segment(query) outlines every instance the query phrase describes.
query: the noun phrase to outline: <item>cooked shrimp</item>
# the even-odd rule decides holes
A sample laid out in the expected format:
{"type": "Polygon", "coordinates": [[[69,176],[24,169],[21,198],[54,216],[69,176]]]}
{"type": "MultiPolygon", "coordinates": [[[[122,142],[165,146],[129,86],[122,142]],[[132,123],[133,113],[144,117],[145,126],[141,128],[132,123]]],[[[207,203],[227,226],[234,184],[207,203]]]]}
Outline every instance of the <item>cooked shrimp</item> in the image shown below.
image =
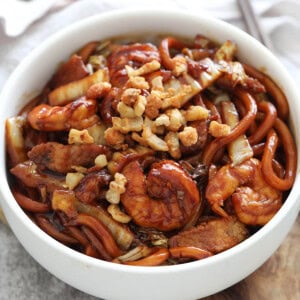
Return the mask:
{"type": "Polygon", "coordinates": [[[92,165],[96,157],[100,154],[109,154],[109,150],[106,146],[93,144],[84,144],[78,145],[74,144],[70,145],[65,145],[55,142],[48,142],[34,146],[32,150],[28,152],[28,157],[37,164],[40,164],[55,172],[66,173],[72,170],[72,166],[87,166],[92,165]]]}
{"type": "Polygon", "coordinates": [[[95,124],[99,121],[99,117],[95,114],[97,109],[97,104],[96,100],[88,100],[84,98],[81,98],[73,102],[64,106],[50,106],[46,104],[41,104],[37,106],[32,110],[28,114],[28,121],[33,128],[37,130],[48,131],[59,131],[68,130],[71,128],[77,129],[79,130],[87,128],[95,124]]]}
{"type": "Polygon", "coordinates": [[[240,221],[246,224],[253,225],[263,225],[267,223],[279,209],[282,203],[282,193],[267,184],[263,177],[261,169],[261,162],[256,159],[251,159],[237,166],[226,165],[221,168],[209,182],[206,191],[206,196],[211,206],[213,211],[222,216],[227,217],[228,216],[221,206],[225,200],[232,196],[232,202],[236,213],[240,221]]]}
{"type": "Polygon", "coordinates": [[[200,204],[201,200],[196,184],[191,178],[176,162],[165,160],[158,163],[153,164],[151,169],[147,177],[143,174],[142,168],[138,161],[134,161],[130,163],[123,169],[123,173],[127,180],[127,184],[125,193],[121,195],[121,201],[126,211],[132,218],[135,223],[144,227],[150,227],[158,229],[162,231],[167,231],[183,227],[193,216],[200,204]]]}
{"type": "Polygon", "coordinates": [[[277,212],[280,208],[282,204],[282,192],[270,186],[264,179],[262,173],[262,164],[256,159],[256,166],[254,170],[254,174],[252,180],[248,184],[249,186],[238,187],[235,192],[232,196],[232,200],[233,206],[238,217],[241,222],[248,225],[263,225],[267,223],[277,212]]]}
{"type": "Polygon", "coordinates": [[[257,159],[250,159],[243,163],[236,166],[233,166],[228,164],[220,168],[215,175],[209,182],[206,189],[206,197],[211,206],[212,210],[216,213],[224,217],[228,217],[228,215],[221,206],[222,206],[224,201],[233,194],[238,187],[248,182],[253,178],[255,170],[257,163],[257,159]]]}

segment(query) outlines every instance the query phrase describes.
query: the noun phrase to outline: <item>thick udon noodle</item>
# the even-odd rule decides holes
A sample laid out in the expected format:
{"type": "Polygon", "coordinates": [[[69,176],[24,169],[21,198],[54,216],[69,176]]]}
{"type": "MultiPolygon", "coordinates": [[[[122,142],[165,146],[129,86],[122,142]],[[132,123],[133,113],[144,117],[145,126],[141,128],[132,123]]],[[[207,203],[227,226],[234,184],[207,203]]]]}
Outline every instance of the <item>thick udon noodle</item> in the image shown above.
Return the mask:
{"type": "Polygon", "coordinates": [[[6,136],[9,168],[11,175],[11,189],[16,200],[33,222],[56,240],[78,251],[99,259],[129,265],[165,265],[181,263],[205,258],[226,250],[241,242],[269,221],[280,208],[294,182],[297,159],[294,141],[286,122],[289,112],[287,98],[271,78],[251,66],[239,62],[236,57],[237,44],[228,40],[221,46],[198,34],[192,41],[184,41],[174,37],[156,37],[156,43],[114,40],[88,43],[60,66],[40,95],[25,106],[18,116],[6,120],[6,136]]]}

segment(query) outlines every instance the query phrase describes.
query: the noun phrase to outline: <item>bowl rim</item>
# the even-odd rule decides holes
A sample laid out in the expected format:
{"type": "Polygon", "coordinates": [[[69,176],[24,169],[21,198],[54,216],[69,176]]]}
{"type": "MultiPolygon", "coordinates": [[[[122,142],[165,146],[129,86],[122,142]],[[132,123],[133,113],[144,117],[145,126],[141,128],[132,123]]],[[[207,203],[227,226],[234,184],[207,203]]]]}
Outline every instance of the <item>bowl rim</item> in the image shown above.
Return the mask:
{"type": "MultiPolygon", "coordinates": [[[[109,270],[121,272],[140,274],[152,274],[176,272],[187,270],[202,268],[209,264],[216,264],[249,248],[263,237],[269,234],[280,223],[283,218],[294,206],[300,194],[299,171],[297,171],[297,175],[292,189],[284,204],[274,217],[265,225],[254,234],[239,244],[223,252],[202,260],[182,264],[167,266],[157,266],[154,268],[139,266],[130,266],[112,263],[93,258],[72,249],[55,240],[32,222],[15,200],[8,185],[5,163],[5,143],[3,143],[2,152],[0,159],[0,165],[2,165],[0,176],[6,179],[4,183],[0,185],[0,191],[2,195],[1,202],[6,204],[28,231],[49,246],[49,248],[53,248],[63,254],[84,264],[109,270]]],[[[13,72],[6,82],[0,95],[0,99],[5,99],[10,92],[11,88],[15,85],[15,77],[24,69],[34,61],[34,57],[44,52],[52,43],[66,35],[74,34],[78,30],[83,27],[98,23],[100,19],[105,20],[122,16],[135,17],[137,13],[146,16],[159,13],[161,15],[174,14],[174,16],[200,18],[217,26],[225,26],[232,31],[234,35],[238,35],[244,38],[248,42],[256,46],[264,53],[269,56],[278,69],[280,69],[290,82],[288,89],[295,93],[297,92],[295,83],[292,78],[273,53],[272,53],[252,37],[233,25],[219,19],[206,15],[189,11],[182,11],[178,9],[119,9],[111,11],[97,14],[83,19],[67,26],[49,37],[37,47],[26,57],[22,61],[13,72]]],[[[4,125],[1,123],[1,129],[3,133],[4,125]]],[[[1,121],[3,116],[7,118],[1,111],[1,121]]],[[[298,152],[299,154],[299,146],[296,139],[298,152]]],[[[297,165],[297,170],[299,170],[299,159],[297,165]]],[[[5,205],[1,205],[5,208],[5,205]]]]}

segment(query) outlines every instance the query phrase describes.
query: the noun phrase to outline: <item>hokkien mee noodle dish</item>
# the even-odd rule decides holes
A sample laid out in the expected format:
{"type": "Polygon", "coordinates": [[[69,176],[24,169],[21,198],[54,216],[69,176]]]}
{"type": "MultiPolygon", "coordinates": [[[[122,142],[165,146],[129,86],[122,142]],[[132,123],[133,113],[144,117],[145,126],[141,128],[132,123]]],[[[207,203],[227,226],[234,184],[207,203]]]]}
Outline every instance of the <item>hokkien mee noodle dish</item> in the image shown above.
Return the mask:
{"type": "Polygon", "coordinates": [[[172,265],[207,258],[235,246],[253,234],[268,222],[282,206],[295,179],[297,159],[295,143],[287,123],[289,108],[285,95],[274,81],[261,71],[238,60],[236,56],[238,45],[229,40],[220,45],[199,34],[192,41],[170,36],[157,36],[147,40],[143,37],[115,38],[110,40],[89,42],[62,63],[39,95],[28,103],[18,114],[6,120],[7,164],[11,189],[17,202],[31,220],[51,237],[73,249],[98,259],[121,264],[141,266],[172,265]]]}

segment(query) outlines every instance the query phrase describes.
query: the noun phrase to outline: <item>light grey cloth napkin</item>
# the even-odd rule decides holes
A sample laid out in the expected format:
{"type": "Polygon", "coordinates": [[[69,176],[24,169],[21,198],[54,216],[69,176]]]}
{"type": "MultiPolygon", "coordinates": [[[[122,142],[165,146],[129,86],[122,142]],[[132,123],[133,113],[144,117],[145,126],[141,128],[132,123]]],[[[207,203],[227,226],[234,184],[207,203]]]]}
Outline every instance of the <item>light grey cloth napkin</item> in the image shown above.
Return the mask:
{"type": "MultiPolygon", "coordinates": [[[[244,29],[244,25],[237,4],[235,0],[197,0],[153,0],[147,1],[133,0],[34,0],[25,2],[18,0],[11,0],[7,1],[1,0],[0,5],[0,34],[0,88],[17,64],[35,47],[41,43],[44,39],[58,30],[76,21],[86,17],[114,9],[144,7],[154,8],[158,7],[173,8],[196,11],[220,18],[244,29]]],[[[285,65],[299,85],[300,82],[300,0],[251,0],[256,12],[259,16],[263,28],[273,43],[276,54],[285,65]]]]}
{"type": "MultiPolygon", "coordinates": [[[[136,0],[35,0],[24,2],[17,0],[0,0],[0,90],[10,74],[19,63],[30,51],[41,43],[49,36],[62,28],[83,18],[110,10],[124,8],[147,7],[151,8],[162,7],[196,11],[220,18],[241,28],[245,28],[237,5],[235,0],[163,0],[152,0],[148,1],[136,0]]],[[[61,282],[38,265],[25,251],[15,238],[9,228],[0,223],[0,300],[16,300],[54,299],[91,300],[96,298],[84,294],[61,282]]],[[[275,53],[284,64],[300,87],[300,0],[252,0],[256,12],[259,16],[263,27],[274,45],[275,53]]]]}

